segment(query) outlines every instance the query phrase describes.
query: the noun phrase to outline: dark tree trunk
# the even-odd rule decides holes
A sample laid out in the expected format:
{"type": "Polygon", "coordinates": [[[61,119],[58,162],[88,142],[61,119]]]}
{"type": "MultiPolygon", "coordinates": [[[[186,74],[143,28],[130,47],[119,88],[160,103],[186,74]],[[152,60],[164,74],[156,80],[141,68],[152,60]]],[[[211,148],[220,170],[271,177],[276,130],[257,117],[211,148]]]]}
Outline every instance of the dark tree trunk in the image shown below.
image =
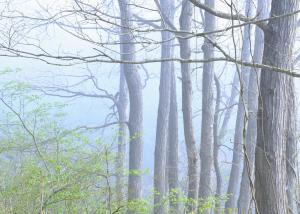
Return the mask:
{"type": "MultiPolygon", "coordinates": [[[[124,64],[124,73],[126,81],[128,88],[130,105],[129,120],[128,124],[129,128],[130,137],[129,148],[129,167],[128,190],[128,202],[138,200],[142,198],[142,179],[141,172],[142,168],[143,146],[142,140],[143,122],[143,104],[142,89],[141,80],[135,64],[124,64]]],[[[132,17],[128,0],[119,0],[119,5],[121,17],[121,60],[128,61],[135,61],[135,46],[133,40],[133,36],[130,30],[131,23],[130,21],[132,17]]],[[[128,214],[134,213],[132,210],[128,210],[128,214]]]]}
{"type": "MultiPolygon", "coordinates": [[[[159,102],[157,119],[156,136],[155,148],[154,171],[154,189],[155,193],[154,198],[154,214],[165,214],[165,206],[162,199],[165,195],[166,181],[165,177],[166,163],[166,156],[167,152],[166,150],[168,135],[169,114],[170,108],[170,92],[172,72],[173,67],[171,62],[162,62],[161,65],[160,81],[159,92],[159,102]]],[[[166,31],[162,31],[161,35],[162,39],[161,52],[161,58],[173,58],[173,42],[172,38],[173,34],[166,31]]],[[[160,5],[162,10],[169,21],[173,22],[175,10],[174,1],[160,1],[160,5]]],[[[168,26],[165,26],[164,22],[162,22],[162,28],[168,28],[168,26]]]]}
{"type": "MultiPolygon", "coordinates": [[[[238,202],[238,214],[248,213],[250,206],[250,202],[252,197],[254,193],[254,166],[255,152],[257,133],[257,117],[259,85],[260,69],[255,68],[251,68],[248,87],[248,122],[246,139],[246,143],[244,146],[244,164],[241,183],[240,188],[240,192],[238,202]]],[[[264,36],[263,32],[260,28],[256,27],[255,38],[255,43],[253,59],[255,63],[261,63],[264,47],[264,36]]],[[[260,19],[267,18],[269,14],[269,1],[258,1],[257,13],[258,13],[260,19]]]]}
{"type": "MultiPolygon", "coordinates": [[[[189,63],[181,63],[182,85],[182,105],[184,128],[184,134],[187,153],[188,163],[188,198],[197,202],[198,196],[198,156],[196,144],[194,136],[194,131],[192,117],[192,90],[191,71],[189,63]]],[[[180,17],[180,30],[189,32],[191,29],[192,6],[189,0],[183,0],[182,5],[182,9],[180,17]]],[[[179,39],[180,45],[180,54],[181,58],[185,59],[189,59],[191,55],[190,40],[182,38],[179,39]]],[[[197,207],[196,203],[190,203],[187,207],[187,213],[195,212],[197,207]]],[[[182,36],[188,36],[187,34],[182,36]]]]}
{"type": "MultiPolygon", "coordinates": [[[[289,170],[287,166],[287,159],[286,154],[293,146],[294,140],[291,134],[293,130],[296,116],[294,111],[295,97],[293,77],[284,74],[280,74],[268,69],[262,69],[261,73],[259,107],[258,116],[258,132],[255,165],[255,193],[258,212],[265,214],[286,214],[291,212],[288,209],[290,203],[288,203],[289,195],[286,188],[293,188],[294,185],[286,187],[293,182],[289,174],[289,170]]],[[[295,36],[297,16],[295,15],[283,18],[270,20],[265,31],[265,45],[263,57],[263,64],[274,66],[285,69],[291,69],[292,65],[293,51],[295,36]]],[[[284,14],[291,13],[298,9],[298,0],[272,0],[271,16],[279,16],[284,14]]],[[[293,192],[297,189],[290,189],[289,191],[293,192]]]]}

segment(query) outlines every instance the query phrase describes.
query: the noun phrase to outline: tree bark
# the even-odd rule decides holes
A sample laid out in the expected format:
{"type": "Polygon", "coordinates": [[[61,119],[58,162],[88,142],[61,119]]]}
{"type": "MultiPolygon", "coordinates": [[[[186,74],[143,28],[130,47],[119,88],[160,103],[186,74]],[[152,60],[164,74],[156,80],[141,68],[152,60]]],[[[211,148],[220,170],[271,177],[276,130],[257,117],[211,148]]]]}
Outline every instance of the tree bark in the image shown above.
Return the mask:
{"type": "MultiPolygon", "coordinates": [[[[214,62],[204,63],[203,67],[202,90],[202,114],[201,137],[201,146],[200,151],[201,167],[199,189],[199,200],[205,200],[214,193],[211,188],[211,174],[213,163],[213,134],[214,112],[213,104],[214,104],[213,90],[214,72],[214,62]]],[[[214,16],[209,13],[205,11],[204,16],[205,20],[204,28],[204,32],[209,32],[215,30],[216,21],[214,16]]],[[[202,48],[204,56],[204,60],[209,59],[214,57],[214,48],[208,39],[205,39],[202,48]]],[[[214,8],[215,6],[215,0],[204,0],[207,7],[214,8]]],[[[209,36],[209,40],[214,40],[213,34],[209,36]]],[[[207,214],[210,211],[206,211],[207,214]]]]}
{"type": "MultiPolygon", "coordinates": [[[[231,213],[233,208],[234,210],[237,206],[238,193],[240,181],[240,173],[242,165],[242,156],[242,148],[244,141],[245,137],[246,123],[246,118],[245,111],[247,107],[247,96],[248,90],[249,74],[250,68],[242,66],[240,74],[240,93],[236,120],[234,140],[234,144],[232,161],[232,165],[230,173],[229,183],[227,191],[227,196],[229,197],[225,204],[225,213],[231,213]]],[[[251,25],[247,25],[249,26],[245,26],[243,35],[242,58],[245,61],[250,61],[251,47],[251,25]]],[[[253,9],[252,1],[248,0],[246,2],[245,13],[248,17],[252,17],[253,9]]]]}
{"type": "MultiPolygon", "coordinates": [[[[298,214],[298,203],[299,199],[298,188],[298,182],[297,157],[298,153],[297,146],[297,139],[296,135],[297,131],[296,124],[296,117],[297,113],[295,105],[295,99],[290,99],[289,105],[288,116],[288,131],[286,155],[287,159],[286,163],[287,173],[287,189],[286,187],[287,193],[288,205],[289,213],[292,214],[298,214]]],[[[288,90],[289,88],[289,93],[291,94],[295,93],[294,84],[290,84],[288,90]]]]}
{"type": "MultiPolygon", "coordinates": [[[[187,154],[188,164],[188,198],[194,201],[188,204],[186,208],[188,213],[195,212],[197,207],[198,191],[198,156],[196,144],[194,136],[194,132],[192,116],[192,90],[191,71],[189,63],[181,63],[182,87],[182,109],[183,113],[184,133],[187,154]]],[[[191,29],[192,6],[189,0],[183,0],[182,5],[182,9],[180,17],[180,30],[189,32],[191,29]]],[[[191,55],[190,40],[183,38],[179,38],[180,48],[180,54],[181,58],[185,59],[189,59],[191,55]]]]}
{"type": "MultiPolygon", "coordinates": [[[[170,110],[170,92],[172,72],[173,67],[171,62],[162,62],[161,65],[160,81],[159,92],[159,102],[157,119],[156,136],[155,150],[154,169],[154,189],[155,193],[154,198],[154,214],[165,214],[165,206],[162,199],[165,195],[165,191],[166,185],[165,183],[166,157],[167,152],[166,149],[168,137],[169,112],[170,110]]],[[[161,51],[161,58],[172,58],[174,54],[173,47],[172,33],[166,31],[162,31],[161,36],[162,40],[161,51]]],[[[170,0],[171,1],[160,1],[160,6],[165,15],[169,21],[173,22],[174,17],[175,9],[174,1],[170,0]]],[[[168,26],[165,26],[164,22],[162,22],[162,28],[168,28],[168,26]]]]}
{"type": "MultiPolygon", "coordinates": [[[[215,107],[214,120],[213,129],[214,145],[213,150],[214,166],[216,177],[216,190],[215,197],[219,199],[220,199],[221,195],[222,181],[222,175],[220,170],[218,158],[220,142],[219,141],[218,130],[219,118],[219,114],[221,99],[221,89],[219,80],[217,76],[215,74],[214,76],[214,80],[216,87],[216,100],[215,107]]],[[[215,206],[215,214],[217,214],[221,212],[220,208],[221,204],[217,202],[215,206]]]]}
{"type": "MultiPolygon", "coordinates": [[[[290,142],[294,142],[291,132],[293,131],[295,114],[293,106],[295,102],[294,82],[292,77],[285,74],[279,74],[263,68],[261,73],[259,107],[258,116],[258,132],[255,165],[255,194],[259,213],[268,214],[286,214],[291,212],[288,209],[288,201],[287,184],[291,184],[288,177],[287,170],[287,159],[286,155],[292,146],[290,142]]],[[[265,31],[265,45],[263,57],[263,64],[271,65],[286,69],[292,69],[292,63],[293,49],[295,42],[295,36],[297,16],[295,15],[279,19],[269,21],[267,31],[265,31]]],[[[277,16],[293,12],[298,9],[298,0],[273,0],[271,8],[271,16],[277,16]]],[[[296,191],[294,188],[289,191],[296,191]]]]}
{"type": "MultiPolygon", "coordinates": [[[[242,179],[240,187],[240,192],[238,200],[238,214],[248,213],[250,206],[250,202],[253,195],[254,185],[254,166],[255,152],[257,133],[257,117],[259,86],[260,69],[251,68],[248,87],[248,124],[247,129],[246,142],[244,146],[244,163],[242,175],[242,179]]],[[[255,38],[255,43],[253,59],[255,63],[262,63],[262,58],[264,47],[264,33],[260,28],[256,27],[255,38]]],[[[269,1],[258,1],[257,12],[259,15],[258,19],[263,19],[268,17],[269,9],[269,1]]]]}
{"type": "Polygon", "coordinates": [[[176,82],[176,78],[175,71],[176,70],[172,69],[171,80],[171,91],[170,102],[169,125],[168,148],[168,162],[167,160],[168,165],[167,170],[168,168],[168,175],[169,195],[171,196],[170,205],[170,213],[178,213],[179,206],[178,203],[178,196],[177,192],[179,188],[179,174],[178,170],[179,168],[178,163],[179,159],[178,154],[178,110],[177,103],[176,82]]]}
{"type": "Polygon", "coordinates": [[[124,74],[124,66],[122,63],[120,66],[120,74],[119,91],[119,95],[117,105],[118,115],[119,119],[118,138],[118,147],[116,163],[117,174],[116,181],[116,187],[118,190],[117,199],[119,203],[123,201],[124,201],[125,197],[124,190],[125,183],[124,180],[125,172],[124,174],[125,165],[124,165],[126,157],[126,147],[127,127],[126,125],[127,117],[128,95],[126,82],[124,74]]]}
{"type": "MultiPolygon", "coordinates": [[[[129,120],[128,124],[129,128],[130,137],[129,148],[129,166],[128,189],[128,202],[138,200],[142,198],[142,177],[141,172],[142,168],[143,146],[142,140],[143,122],[143,107],[142,86],[140,76],[135,65],[133,64],[124,64],[124,73],[128,89],[130,105],[129,120]]],[[[128,0],[118,0],[119,4],[120,11],[121,17],[121,52],[121,60],[128,61],[135,61],[135,47],[132,34],[130,31],[131,21],[132,17],[128,0]]],[[[128,208],[127,214],[131,214],[136,213],[128,208]]]]}

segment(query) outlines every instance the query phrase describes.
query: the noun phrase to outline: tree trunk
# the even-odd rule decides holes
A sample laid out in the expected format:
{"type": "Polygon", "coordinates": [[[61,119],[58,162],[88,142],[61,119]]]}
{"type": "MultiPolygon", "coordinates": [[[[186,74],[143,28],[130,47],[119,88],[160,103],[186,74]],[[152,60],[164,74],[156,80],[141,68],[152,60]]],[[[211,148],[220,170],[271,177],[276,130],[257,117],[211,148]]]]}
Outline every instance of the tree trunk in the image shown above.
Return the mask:
{"type": "MultiPolygon", "coordinates": [[[[215,197],[219,199],[221,196],[222,181],[222,177],[219,165],[218,158],[219,150],[220,142],[219,144],[218,130],[219,118],[219,114],[221,99],[221,89],[219,80],[217,76],[215,75],[214,74],[214,79],[216,87],[216,100],[214,118],[213,130],[214,144],[213,153],[214,163],[214,167],[216,175],[216,181],[217,179],[216,186],[216,190],[215,197]]],[[[217,202],[215,206],[215,213],[217,214],[221,212],[220,209],[220,203],[217,202]]]]}
{"type": "Polygon", "coordinates": [[[179,157],[178,156],[178,114],[177,103],[176,82],[176,78],[175,71],[176,70],[172,69],[171,80],[171,91],[170,102],[169,125],[168,148],[168,162],[167,160],[168,165],[167,169],[168,171],[168,175],[169,195],[171,196],[170,203],[170,213],[178,213],[179,206],[178,203],[178,196],[177,192],[179,187],[179,182],[178,173],[179,175],[178,168],[179,170],[178,161],[179,157]]]}
{"type": "MultiPolygon", "coordinates": [[[[142,86],[140,77],[135,65],[133,64],[124,64],[124,73],[126,81],[128,88],[130,105],[129,120],[128,124],[129,128],[130,137],[129,148],[129,167],[128,190],[128,202],[129,202],[141,199],[142,195],[142,177],[141,172],[142,168],[143,146],[142,140],[143,122],[143,107],[142,86]]],[[[135,47],[132,34],[130,31],[131,21],[131,17],[132,17],[129,4],[127,0],[119,0],[119,5],[121,17],[121,60],[128,61],[135,61],[135,47]]],[[[135,212],[129,209],[127,213],[131,214],[135,212]]]]}
{"type": "MultiPolygon", "coordinates": [[[[190,64],[188,63],[181,63],[182,85],[182,109],[183,113],[184,133],[188,162],[188,198],[194,201],[187,205],[187,213],[194,212],[196,211],[197,205],[196,203],[198,198],[198,156],[196,144],[194,136],[194,131],[192,117],[192,86],[190,64]]],[[[189,32],[191,29],[192,6],[189,0],[184,0],[182,3],[182,9],[180,17],[180,30],[189,32]]],[[[180,54],[181,58],[185,59],[189,59],[191,55],[190,43],[189,39],[179,38],[180,46],[180,54]]],[[[182,36],[188,36],[187,34],[182,36]]]]}
{"type": "MultiPolygon", "coordinates": [[[[156,136],[155,150],[154,171],[154,189],[155,193],[154,198],[154,214],[165,214],[165,206],[162,199],[165,195],[165,191],[166,186],[165,182],[166,158],[167,151],[166,150],[168,135],[169,114],[170,108],[170,94],[172,67],[173,69],[172,62],[162,62],[161,65],[160,81],[159,92],[159,103],[157,119],[156,136]]],[[[161,58],[172,58],[174,54],[173,47],[172,33],[166,31],[162,31],[161,35],[162,39],[161,52],[161,58]]],[[[174,1],[160,1],[160,5],[162,10],[169,21],[173,22],[174,17],[175,9],[174,1]]],[[[162,22],[162,28],[168,28],[168,26],[165,26],[164,22],[162,22]]]]}
{"type": "MultiPolygon", "coordinates": [[[[291,136],[294,126],[291,122],[295,122],[294,118],[296,117],[293,106],[295,102],[295,96],[293,78],[285,74],[276,73],[268,69],[262,69],[260,85],[260,92],[258,118],[258,132],[255,165],[255,193],[258,212],[265,214],[286,214],[291,212],[288,209],[288,203],[287,184],[291,184],[288,178],[289,176],[286,161],[287,161],[286,154],[292,146],[290,143],[294,141],[291,136]]],[[[263,64],[274,66],[285,69],[292,69],[292,64],[293,48],[295,44],[295,34],[297,15],[282,18],[270,20],[265,31],[265,45],[263,57],[263,64]]],[[[272,0],[271,16],[279,16],[284,14],[291,13],[298,9],[298,0],[272,0]]],[[[294,188],[289,191],[296,191],[294,188]]]]}
{"type": "Polygon", "coordinates": [[[118,139],[118,147],[116,165],[117,172],[116,185],[116,189],[118,189],[117,199],[119,203],[125,200],[124,188],[125,184],[124,179],[125,174],[124,173],[125,165],[124,165],[126,157],[126,132],[127,128],[126,124],[127,118],[127,110],[128,100],[127,87],[125,78],[124,73],[124,66],[122,63],[120,66],[120,74],[119,91],[119,95],[117,105],[118,114],[119,118],[118,139]]]}
{"type": "MultiPolygon", "coordinates": [[[[211,188],[211,174],[213,163],[213,134],[214,112],[213,82],[214,80],[214,62],[204,63],[203,67],[202,90],[202,115],[201,138],[201,145],[200,152],[201,166],[199,190],[199,200],[205,200],[214,193],[211,188]]],[[[216,21],[214,16],[207,12],[206,11],[204,15],[205,21],[204,28],[204,32],[209,32],[215,30],[216,21]]],[[[205,39],[204,43],[202,47],[204,55],[204,60],[214,58],[214,47],[208,39],[205,39]]],[[[204,0],[207,7],[214,8],[215,6],[215,0],[204,0]]],[[[213,34],[209,36],[209,40],[214,40],[213,34]]]]}
{"type": "MultiPolygon", "coordinates": [[[[244,141],[246,137],[245,134],[246,126],[246,118],[245,111],[247,107],[247,97],[249,77],[249,67],[241,67],[240,78],[240,93],[238,107],[236,122],[234,140],[234,144],[232,161],[232,165],[230,173],[229,183],[227,191],[227,196],[229,197],[225,204],[226,213],[230,213],[233,209],[237,207],[238,191],[239,190],[240,178],[241,178],[240,173],[242,165],[242,156],[242,148],[244,141]]],[[[251,47],[251,25],[247,25],[244,29],[243,37],[242,56],[243,61],[250,61],[251,47]]],[[[252,17],[253,11],[253,5],[251,0],[246,1],[245,13],[248,17],[252,17]]]]}
{"type": "MultiPolygon", "coordinates": [[[[240,188],[240,192],[238,202],[238,214],[248,213],[250,206],[250,202],[253,195],[254,181],[254,166],[255,152],[257,133],[257,117],[259,85],[260,69],[255,68],[251,68],[248,87],[248,122],[246,139],[246,143],[244,146],[244,164],[241,183],[240,188]]],[[[255,43],[253,59],[255,63],[262,64],[262,58],[264,47],[264,33],[260,28],[256,27],[255,38],[255,43]]],[[[269,1],[258,1],[257,13],[259,14],[259,19],[263,19],[268,17],[269,9],[269,1]]]]}
{"type": "MultiPolygon", "coordinates": [[[[298,201],[299,199],[297,181],[298,181],[297,158],[297,154],[298,156],[296,133],[297,133],[296,124],[296,115],[295,99],[290,99],[289,105],[288,118],[288,135],[287,144],[286,155],[287,159],[286,163],[287,171],[287,189],[286,187],[287,193],[288,205],[289,213],[292,214],[298,214],[298,201]]],[[[294,84],[290,84],[288,89],[290,90],[289,94],[293,94],[295,90],[294,88],[294,84]]]]}
{"type": "Polygon", "coordinates": [[[222,123],[219,133],[219,140],[221,143],[226,135],[227,129],[227,128],[233,109],[233,104],[234,106],[237,101],[235,100],[239,93],[239,75],[237,71],[236,71],[234,75],[234,76],[232,84],[230,96],[226,106],[227,107],[222,123]]]}

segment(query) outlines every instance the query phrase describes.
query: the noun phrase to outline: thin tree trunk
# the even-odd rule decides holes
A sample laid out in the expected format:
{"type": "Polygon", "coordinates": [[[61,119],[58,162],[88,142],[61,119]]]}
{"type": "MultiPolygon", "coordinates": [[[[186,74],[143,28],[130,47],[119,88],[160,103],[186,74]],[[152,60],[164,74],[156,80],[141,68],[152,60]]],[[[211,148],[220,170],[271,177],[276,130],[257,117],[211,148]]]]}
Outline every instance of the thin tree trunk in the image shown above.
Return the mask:
{"type": "MultiPolygon", "coordinates": [[[[142,198],[142,177],[141,172],[142,168],[143,146],[142,140],[143,122],[143,106],[142,87],[141,80],[139,74],[135,65],[131,64],[124,64],[124,73],[126,81],[128,88],[130,105],[129,120],[128,124],[129,128],[130,137],[129,148],[129,167],[128,190],[128,202],[138,200],[142,198]]],[[[132,17],[128,0],[118,0],[120,9],[121,19],[121,60],[128,61],[135,61],[135,46],[133,42],[133,36],[130,30],[131,23],[130,21],[132,17]]],[[[135,213],[133,210],[128,209],[127,213],[130,214],[135,213]]]]}
{"type": "MultiPolygon", "coordinates": [[[[287,184],[291,184],[287,168],[287,159],[286,155],[292,146],[290,143],[295,141],[291,138],[291,133],[295,127],[293,123],[296,116],[294,111],[295,95],[293,78],[285,74],[280,74],[268,69],[262,69],[260,85],[260,92],[258,118],[258,132],[255,165],[255,194],[259,213],[268,214],[286,214],[291,212],[288,209],[288,204],[287,184]]],[[[296,15],[269,21],[265,35],[265,45],[263,57],[263,64],[274,66],[285,69],[292,69],[292,64],[293,48],[295,44],[296,26],[297,16],[296,15]]],[[[271,16],[279,16],[284,14],[291,13],[298,9],[298,0],[272,0],[271,16]]],[[[292,189],[289,191],[296,191],[296,189],[292,189]]],[[[291,185],[290,188],[295,188],[291,185]]]]}
{"type": "MultiPolygon", "coordinates": [[[[159,103],[157,119],[156,136],[155,149],[154,172],[154,189],[155,193],[154,198],[154,214],[165,214],[165,206],[162,199],[165,195],[165,191],[166,185],[165,183],[166,157],[167,152],[166,149],[168,137],[169,112],[170,110],[170,94],[172,67],[173,69],[172,62],[162,62],[161,65],[160,81],[159,92],[159,103]]],[[[173,52],[173,46],[172,33],[166,31],[162,31],[161,35],[162,39],[161,52],[161,58],[172,58],[174,53],[173,52]]],[[[173,22],[175,10],[174,1],[160,1],[160,5],[162,10],[168,19],[173,22]]],[[[169,26],[165,26],[164,22],[162,22],[162,27],[166,28],[169,26]]]]}
{"type": "MultiPolygon", "coordinates": [[[[259,85],[260,69],[255,68],[251,68],[248,87],[248,122],[246,139],[246,143],[244,146],[244,164],[241,183],[240,188],[240,192],[238,202],[238,214],[248,213],[250,206],[250,202],[253,194],[254,182],[254,166],[255,152],[257,133],[257,117],[259,85]]],[[[264,33],[260,28],[256,27],[255,38],[254,56],[253,57],[254,62],[261,64],[264,47],[264,33]]],[[[258,1],[257,13],[259,14],[259,18],[263,19],[268,17],[269,9],[269,1],[258,1]]]]}
{"type": "MultiPolygon", "coordinates": [[[[195,212],[197,207],[198,191],[198,156],[196,144],[194,136],[194,131],[192,117],[192,90],[191,71],[189,63],[181,63],[182,85],[182,109],[183,113],[184,133],[188,162],[188,198],[194,201],[188,204],[187,209],[187,213],[195,212]]],[[[180,17],[180,30],[189,32],[191,29],[192,6],[189,0],[183,0],[182,5],[182,9],[180,17]]],[[[190,43],[189,39],[179,38],[180,48],[180,54],[181,58],[185,59],[189,59],[191,55],[190,43]]]]}
{"type": "Polygon", "coordinates": [[[179,169],[178,162],[179,157],[178,156],[178,112],[177,103],[176,82],[176,78],[175,71],[176,70],[172,69],[171,87],[170,108],[169,119],[168,154],[168,162],[167,160],[168,165],[167,170],[168,168],[168,175],[169,195],[171,196],[170,205],[170,213],[178,213],[179,206],[178,203],[178,194],[177,194],[179,186],[179,177],[178,179],[179,174],[178,169],[179,169]]]}
{"type": "MultiPolygon", "coordinates": [[[[213,104],[214,104],[213,90],[214,72],[214,62],[204,63],[203,67],[202,90],[202,115],[201,138],[201,146],[200,150],[201,168],[200,176],[199,193],[199,200],[205,200],[214,193],[211,188],[211,175],[213,163],[213,134],[214,112],[213,104]]],[[[204,15],[205,21],[204,28],[204,32],[214,31],[216,23],[214,16],[207,12],[206,11],[204,15]]],[[[204,60],[210,59],[214,57],[214,47],[208,39],[205,39],[204,43],[202,47],[204,55],[204,60]]],[[[204,0],[207,7],[214,8],[215,6],[215,0],[204,0]]],[[[209,38],[210,40],[214,40],[212,34],[209,38]]],[[[209,209],[205,212],[208,213],[209,209]]]]}
{"type": "MultiPolygon", "coordinates": [[[[230,173],[229,183],[227,191],[227,196],[229,197],[225,204],[225,212],[229,213],[237,207],[237,203],[240,180],[241,176],[240,175],[242,164],[243,157],[242,152],[242,148],[244,141],[245,137],[246,123],[246,118],[245,111],[247,107],[247,97],[248,89],[249,75],[250,67],[242,67],[240,74],[240,92],[236,122],[234,140],[234,144],[232,161],[232,165],[230,173]]],[[[243,38],[242,55],[242,59],[245,61],[250,61],[251,37],[251,25],[249,25],[244,28],[243,38]]],[[[253,9],[252,0],[247,0],[246,2],[245,13],[248,17],[252,17],[253,9]]]]}
{"type": "Polygon", "coordinates": [[[124,66],[122,63],[120,66],[120,73],[119,92],[119,96],[117,104],[117,107],[119,119],[118,140],[118,147],[116,165],[117,172],[116,185],[116,189],[118,189],[118,192],[117,197],[118,203],[122,202],[125,198],[124,189],[125,185],[124,178],[125,174],[124,173],[125,167],[124,162],[125,164],[126,154],[126,136],[127,138],[126,132],[127,128],[126,124],[127,118],[127,110],[128,100],[127,87],[125,78],[124,73],[124,66]]]}
{"type": "MultiPolygon", "coordinates": [[[[215,105],[214,122],[213,126],[214,146],[213,151],[214,163],[214,167],[216,175],[216,181],[217,179],[216,186],[216,190],[215,197],[218,199],[220,199],[221,195],[222,181],[222,177],[219,165],[218,158],[219,150],[220,142],[219,144],[218,130],[219,118],[219,114],[221,99],[221,92],[220,83],[218,78],[215,74],[214,77],[214,79],[216,87],[216,101],[215,105]]],[[[217,202],[217,203],[215,207],[215,214],[217,214],[221,212],[220,209],[220,203],[217,202]]]]}
{"type": "MultiPolygon", "coordinates": [[[[231,89],[230,97],[226,103],[226,108],[222,123],[220,130],[218,127],[214,127],[214,166],[217,180],[216,181],[216,187],[217,185],[215,197],[222,196],[222,188],[223,184],[222,180],[222,176],[219,171],[218,159],[218,154],[220,146],[221,145],[223,140],[226,135],[227,129],[233,110],[233,106],[234,106],[236,102],[236,98],[239,93],[239,76],[238,72],[235,72],[232,84],[231,89]]],[[[216,204],[216,213],[220,212],[220,204],[216,204]]],[[[217,109],[215,109],[215,115],[214,117],[218,116],[218,121],[220,121],[220,114],[216,115],[217,111],[217,109]]],[[[217,87],[218,87],[218,83],[216,83],[217,87]]],[[[218,93],[218,89],[217,90],[217,95],[218,93]]],[[[221,91],[220,94],[219,96],[221,96],[221,91]]],[[[214,123],[215,125],[215,120],[214,123]]]]}
{"type": "Polygon", "coordinates": [[[231,89],[230,97],[227,103],[227,108],[223,119],[222,124],[219,131],[219,141],[222,142],[225,136],[227,131],[227,127],[230,120],[233,109],[233,104],[234,106],[237,101],[235,100],[239,93],[239,75],[237,71],[236,71],[234,75],[234,76],[231,89]]]}

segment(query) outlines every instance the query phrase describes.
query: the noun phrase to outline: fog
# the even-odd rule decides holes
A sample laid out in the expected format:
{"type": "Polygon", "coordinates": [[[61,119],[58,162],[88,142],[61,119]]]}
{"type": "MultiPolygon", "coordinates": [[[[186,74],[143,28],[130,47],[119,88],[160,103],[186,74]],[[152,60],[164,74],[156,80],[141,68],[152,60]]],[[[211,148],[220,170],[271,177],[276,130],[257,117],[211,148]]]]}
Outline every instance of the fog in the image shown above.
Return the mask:
{"type": "Polygon", "coordinates": [[[117,1],[100,0],[65,0],[61,1],[47,0],[7,0],[0,1],[1,115],[1,155],[3,171],[0,175],[4,197],[0,202],[0,213],[149,213],[161,214],[170,213],[291,213],[299,213],[294,201],[298,202],[298,142],[299,124],[299,86],[298,66],[299,46],[297,14],[298,4],[296,0],[240,1],[208,0],[172,1],[121,0],[117,1]],[[258,51],[257,39],[259,35],[257,28],[263,32],[265,40],[260,41],[261,56],[259,60],[255,59],[258,51]],[[256,74],[257,87],[251,96],[251,72],[256,74]],[[275,194],[265,185],[269,178],[274,182],[275,194]],[[174,99],[177,104],[176,118],[171,116],[174,99]],[[265,163],[259,151],[262,147],[267,157],[265,163]],[[216,161],[219,167],[221,182],[217,179],[216,161]],[[247,199],[242,199],[244,186],[248,191],[247,199]],[[216,78],[220,85],[219,98],[217,97],[216,78]],[[189,77],[182,75],[186,65],[189,77]],[[125,120],[120,119],[122,108],[125,114],[125,120]],[[237,176],[231,175],[234,168],[239,172],[237,176]],[[121,86],[122,81],[126,86],[124,92],[121,86]],[[240,159],[235,164],[235,153],[240,159]],[[250,104],[252,100],[256,101],[253,108],[250,104]],[[269,161],[270,169],[263,170],[267,165],[269,161]],[[179,127],[173,129],[174,121],[179,127]],[[215,109],[219,101],[219,112],[215,109]],[[196,172],[193,178],[192,166],[196,172]],[[245,178],[247,186],[242,185],[245,178]],[[184,50],[191,54],[184,55],[184,50]],[[230,182],[234,185],[231,191],[230,182]],[[176,88],[176,96],[172,95],[176,88]],[[279,202],[281,196],[284,203],[279,202]]]}

